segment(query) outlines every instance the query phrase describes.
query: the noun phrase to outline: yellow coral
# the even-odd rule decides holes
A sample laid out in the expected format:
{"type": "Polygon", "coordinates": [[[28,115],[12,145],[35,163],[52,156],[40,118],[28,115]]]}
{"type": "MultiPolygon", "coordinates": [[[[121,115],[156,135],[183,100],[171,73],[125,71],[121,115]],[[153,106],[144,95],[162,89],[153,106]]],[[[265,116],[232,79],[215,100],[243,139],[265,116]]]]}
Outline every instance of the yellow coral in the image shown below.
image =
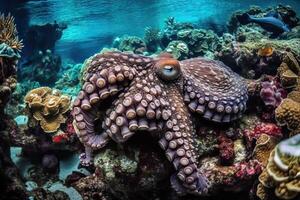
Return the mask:
{"type": "Polygon", "coordinates": [[[23,48],[22,40],[19,40],[18,36],[16,35],[18,34],[15,23],[14,22],[14,17],[9,14],[5,18],[4,14],[1,14],[0,17],[0,43],[5,43],[13,49],[15,49],[19,51],[23,48]]]}
{"type": "Polygon", "coordinates": [[[71,102],[69,97],[60,94],[57,90],[53,90],[48,87],[41,87],[32,90],[25,96],[24,100],[29,111],[34,120],[38,121],[42,129],[47,133],[53,132],[57,131],[60,126],[60,124],[65,122],[66,118],[64,115],[70,108],[70,104],[71,102]]]}

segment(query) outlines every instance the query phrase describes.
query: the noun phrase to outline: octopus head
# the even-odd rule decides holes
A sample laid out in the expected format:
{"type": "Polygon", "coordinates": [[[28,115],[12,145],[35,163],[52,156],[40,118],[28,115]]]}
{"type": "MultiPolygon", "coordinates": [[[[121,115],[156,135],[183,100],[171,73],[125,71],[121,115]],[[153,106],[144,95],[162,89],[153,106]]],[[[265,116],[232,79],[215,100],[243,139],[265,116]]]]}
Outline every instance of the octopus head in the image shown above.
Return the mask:
{"type": "Polygon", "coordinates": [[[173,58],[171,55],[167,54],[162,54],[159,58],[155,65],[155,70],[158,77],[163,81],[168,82],[172,82],[178,79],[178,78],[181,74],[181,70],[179,61],[173,58]]]}

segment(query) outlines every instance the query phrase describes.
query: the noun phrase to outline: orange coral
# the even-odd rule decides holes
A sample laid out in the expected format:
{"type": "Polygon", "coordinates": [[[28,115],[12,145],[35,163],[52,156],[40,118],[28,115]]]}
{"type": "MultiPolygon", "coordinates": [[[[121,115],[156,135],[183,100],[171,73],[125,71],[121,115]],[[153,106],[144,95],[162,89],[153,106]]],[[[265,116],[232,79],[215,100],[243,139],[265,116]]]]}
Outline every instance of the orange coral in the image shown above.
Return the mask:
{"type": "Polygon", "coordinates": [[[258,55],[261,56],[268,57],[272,55],[274,51],[274,50],[270,45],[266,45],[266,46],[259,49],[258,51],[258,55]]]}
{"type": "Polygon", "coordinates": [[[14,17],[9,14],[5,18],[4,14],[1,14],[0,17],[0,43],[5,43],[11,47],[11,48],[19,51],[23,48],[23,44],[21,39],[20,41],[17,35],[18,34],[15,23],[14,22],[14,17]]]}
{"type": "Polygon", "coordinates": [[[48,133],[57,131],[60,126],[60,124],[65,122],[66,118],[64,114],[70,109],[70,102],[71,104],[70,98],[64,95],[61,95],[59,91],[46,87],[41,87],[32,90],[25,96],[24,100],[26,104],[28,110],[31,115],[35,121],[38,121],[41,127],[44,131],[48,133]]]}

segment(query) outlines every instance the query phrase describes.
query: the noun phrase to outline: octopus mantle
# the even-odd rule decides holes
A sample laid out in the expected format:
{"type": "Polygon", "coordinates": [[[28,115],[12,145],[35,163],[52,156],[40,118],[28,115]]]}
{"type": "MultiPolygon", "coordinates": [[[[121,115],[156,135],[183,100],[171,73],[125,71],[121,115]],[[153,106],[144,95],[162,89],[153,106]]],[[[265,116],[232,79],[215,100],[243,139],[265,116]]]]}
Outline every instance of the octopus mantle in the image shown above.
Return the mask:
{"type": "Polygon", "coordinates": [[[171,177],[171,186],[179,193],[185,192],[204,195],[208,192],[209,183],[197,166],[197,156],[194,151],[194,140],[195,128],[193,122],[197,116],[219,123],[229,122],[240,117],[246,108],[247,94],[247,87],[244,80],[221,62],[200,58],[195,58],[182,61],[178,61],[166,54],[155,58],[117,52],[109,52],[102,54],[97,54],[89,61],[84,77],[84,83],[81,90],[74,102],[73,114],[76,131],[78,136],[85,147],[85,153],[81,155],[81,163],[87,165],[91,163],[93,150],[103,148],[111,139],[119,143],[127,141],[131,136],[140,131],[145,131],[158,136],[160,146],[165,150],[166,156],[176,170],[176,174],[171,177]],[[99,118],[99,111],[103,110],[103,106],[106,110],[102,124],[102,132],[98,133],[95,120],[99,118]],[[113,100],[105,103],[108,99],[113,100]]]}

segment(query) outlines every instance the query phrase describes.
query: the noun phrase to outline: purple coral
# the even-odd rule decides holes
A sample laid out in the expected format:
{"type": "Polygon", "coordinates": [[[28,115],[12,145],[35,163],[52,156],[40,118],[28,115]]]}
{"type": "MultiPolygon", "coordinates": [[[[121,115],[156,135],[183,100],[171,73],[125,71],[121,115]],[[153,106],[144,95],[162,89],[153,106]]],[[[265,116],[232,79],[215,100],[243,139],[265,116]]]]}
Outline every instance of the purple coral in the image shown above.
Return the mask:
{"type": "Polygon", "coordinates": [[[266,106],[270,106],[274,108],[276,108],[281,103],[282,99],[286,97],[286,92],[281,86],[279,82],[276,78],[269,78],[268,76],[267,80],[264,80],[261,84],[260,96],[266,106]]]}

